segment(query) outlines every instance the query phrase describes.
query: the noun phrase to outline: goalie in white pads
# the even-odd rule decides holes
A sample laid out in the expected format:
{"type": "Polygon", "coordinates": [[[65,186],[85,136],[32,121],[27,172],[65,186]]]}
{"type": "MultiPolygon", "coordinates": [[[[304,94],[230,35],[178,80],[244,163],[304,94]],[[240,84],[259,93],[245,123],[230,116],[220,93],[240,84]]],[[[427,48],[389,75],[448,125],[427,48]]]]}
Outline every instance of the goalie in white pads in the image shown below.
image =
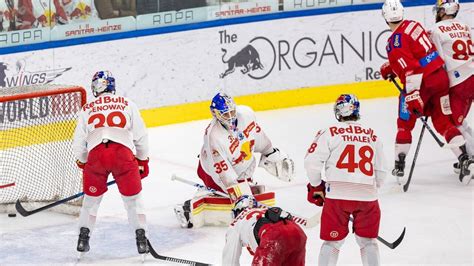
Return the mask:
{"type": "Polygon", "coordinates": [[[301,266],[305,265],[306,243],[307,238],[303,230],[292,220],[292,216],[288,213],[277,207],[265,208],[258,208],[256,200],[251,196],[243,196],[236,202],[232,212],[233,220],[226,234],[226,242],[222,256],[222,265],[231,265],[236,266],[240,265],[240,258],[242,250],[245,246],[253,257],[252,265],[284,265],[301,266]]]}
{"type": "Polygon", "coordinates": [[[207,195],[210,193],[198,193],[193,199],[175,207],[175,212],[183,228],[199,227],[205,224],[226,225],[230,222],[230,211],[234,202],[243,195],[250,195],[255,194],[257,200],[270,205],[274,202],[274,193],[264,193],[264,186],[253,186],[253,177],[256,165],[255,153],[262,153],[259,165],[278,178],[287,182],[291,181],[294,174],[294,163],[288,156],[273,146],[270,140],[258,124],[253,110],[246,106],[237,106],[231,97],[219,92],[212,100],[210,107],[213,118],[206,130],[204,136],[204,143],[199,158],[197,173],[206,186],[228,194],[231,200],[207,195]]]}
{"type": "Polygon", "coordinates": [[[79,114],[78,121],[74,135],[73,148],[78,167],[83,169],[83,184],[84,198],[79,219],[79,236],[77,251],[86,252],[90,250],[89,239],[95,223],[99,206],[103,195],[107,190],[107,177],[112,174],[116,182],[126,208],[129,222],[135,231],[138,253],[142,254],[149,253],[145,231],[146,227],[146,220],[143,208],[141,193],[142,188],[141,179],[148,175],[148,138],[145,126],[136,105],[127,98],[115,95],[115,80],[109,71],[99,71],[94,76],[92,82],[92,92],[96,98],[83,106],[79,114]]]}
{"type": "Polygon", "coordinates": [[[381,142],[372,128],[359,123],[359,102],[354,95],[344,94],[337,99],[334,109],[336,118],[339,122],[332,125],[326,129],[319,131],[309,149],[305,158],[305,168],[310,182],[308,186],[308,201],[318,206],[322,206],[320,238],[324,240],[319,257],[319,266],[333,265],[337,263],[339,251],[349,231],[348,225],[351,214],[353,218],[353,230],[356,236],[356,240],[360,247],[363,265],[380,265],[379,251],[376,239],[378,235],[380,219],[381,215],[377,198],[377,188],[381,186],[386,175],[385,159],[381,142]],[[322,173],[324,169],[326,182],[322,180],[322,173]]]}

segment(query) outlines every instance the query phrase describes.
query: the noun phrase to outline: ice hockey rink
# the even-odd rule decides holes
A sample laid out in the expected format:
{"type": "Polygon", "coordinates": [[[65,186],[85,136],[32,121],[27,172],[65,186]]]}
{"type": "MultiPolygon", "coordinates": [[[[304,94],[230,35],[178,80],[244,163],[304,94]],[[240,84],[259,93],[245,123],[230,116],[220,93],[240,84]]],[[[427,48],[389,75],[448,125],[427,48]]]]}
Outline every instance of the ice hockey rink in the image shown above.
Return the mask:
{"type": "MultiPolygon", "coordinates": [[[[450,150],[440,149],[426,130],[411,185],[406,194],[397,189],[396,180],[390,174],[380,193],[380,204],[382,211],[380,236],[391,242],[395,240],[406,226],[406,235],[400,246],[393,250],[379,244],[382,265],[474,265],[474,182],[467,186],[461,184],[451,168],[456,159],[450,150]]],[[[143,182],[149,237],[158,254],[219,265],[224,244],[226,227],[205,227],[197,229],[181,229],[175,217],[172,206],[190,198],[196,190],[191,186],[170,180],[172,173],[199,182],[195,170],[204,132],[209,119],[148,129],[151,146],[150,175],[143,182]]],[[[76,259],[77,217],[49,212],[43,212],[27,217],[8,218],[6,214],[0,215],[0,265],[22,264],[63,265],[82,264],[93,265],[142,264],[137,252],[133,232],[128,226],[126,215],[118,190],[113,185],[106,194],[100,208],[96,227],[91,237],[91,251],[78,263],[76,259]]],[[[320,208],[306,201],[306,179],[303,164],[305,154],[317,131],[335,121],[332,104],[324,104],[261,112],[257,112],[257,119],[275,146],[286,152],[294,159],[296,166],[296,179],[291,183],[284,183],[269,175],[262,169],[256,170],[255,181],[267,185],[267,190],[276,192],[277,205],[300,216],[309,217],[319,212],[320,208]]],[[[361,100],[362,122],[371,125],[382,139],[389,166],[393,164],[393,145],[396,129],[397,98],[361,100]]],[[[319,226],[305,230],[308,237],[306,252],[306,265],[316,265],[320,247],[322,242],[319,238],[319,226]]],[[[339,265],[361,264],[359,249],[351,233],[340,251],[339,265]]],[[[407,172],[410,167],[421,127],[419,122],[413,134],[414,144],[407,160],[407,172]]],[[[244,248],[241,260],[242,265],[250,265],[251,257],[244,248]]],[[[148,255],[144,264],[167,264],[148,255]]],[[[474,110],[469,117],[472,126],[474,120],[474,110]]]]}

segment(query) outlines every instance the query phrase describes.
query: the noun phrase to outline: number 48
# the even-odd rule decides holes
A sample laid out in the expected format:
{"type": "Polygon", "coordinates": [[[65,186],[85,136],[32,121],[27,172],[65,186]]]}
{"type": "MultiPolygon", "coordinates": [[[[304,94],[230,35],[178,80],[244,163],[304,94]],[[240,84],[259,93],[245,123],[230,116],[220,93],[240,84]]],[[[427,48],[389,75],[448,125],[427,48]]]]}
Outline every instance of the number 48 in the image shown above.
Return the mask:
{"type": "Polygon", "coordinates": [[[354,173],[355,169],[359,168],[362,173],[368,176],[372,176],[374,171],[373,165],[372,161],[374,156],[374,152],[371,146],[363,146],[359,149],[358,154],[360,158],[359,163],[355,162],[355,145],[350,144],[346,146],[337,162],[336,167],[340,169],[346,169],[350,173],[354,173]]]}

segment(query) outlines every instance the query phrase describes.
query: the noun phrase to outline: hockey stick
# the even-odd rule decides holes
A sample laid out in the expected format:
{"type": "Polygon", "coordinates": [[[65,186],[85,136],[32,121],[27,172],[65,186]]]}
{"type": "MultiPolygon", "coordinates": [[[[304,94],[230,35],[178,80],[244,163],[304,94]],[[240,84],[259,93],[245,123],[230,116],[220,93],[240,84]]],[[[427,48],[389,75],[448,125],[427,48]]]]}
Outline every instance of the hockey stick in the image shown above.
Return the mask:
{"type": "MultiPolygon", "coordinates": [[[[421,114],[415,110],[414,113],[422,122],[423,124],[434,139],[441,148],[449,148],[449,149],[458,147],[462,145],[461,143],[454,143],[448,144],[450,143],[445,143],[439,139],[439,138],[433,130],[429,125],[426,120],[423,120],[421,114]]],[[[389,76],[390,80],[397,88],[400,92],[401,94],[405,94],[404,93],[402,89],[398,83],[394,78],[393,76],[389,76]]]]}
{"type": "Polygon", "coordinates": [[[10,184],[0,185],[0,189],[6,188],[9,187],[15,186],[15,183],[8,183],[10,184]]]}
{"type": "MultiPolygon", "coordinates": [[[[420,135],[416,149],[414,155],[412,164],[410,170],[409,175],[407,181],[403,186],[403,191],[406,192],[407,192],[409,186],[411,181],[414,170],[414,169],[419,152],[421,145],[422,140],[426,126],[423,123],[422,131],[421,129],[420,135]]],[[[423,117],[421,120],[425,122],[426,122],[427,118],[427,116],[424,120],[423,117]]]]}
{"type": "MultiPolygon", "coordinates": [[[[228,194],[218,191],[214,189],[189,180],[184,178],[182,178],[173,174],[171,178],[171,180],[176,180],[181,182],[198,188],[203,189],[220,196],[224,197],[229,198],[228,194]]],[[[307,228],[311,228],[315,226],[320,223],[320,217],[321,219],[320,213],[318,213],[313,216],[307,219],[300,216],[298,216],[291,214],[293,216],[293,220],[294,222],[304,226],[307,228]]],[[[267,207],[269,206],[259,203],[263,206],[267,207]]]]}
{"type": "Polygon", "coordinates": [[[194,266],[208,266],[212,264],[209,264],[193,261],[171,257],[160,255],[155,251],[151,244],[149,240],[147,238],[147,241],[149,249],[150,254],[156,259],[172,262],[178,263],[191,265],[194,266]]]}
{"type": "MultiPolygon", "coordinates": [[[[29,211],[24,208],[21,204],[20,200],[16,201],[15,207],[18,213],[25,217],[36,213],[45,210],[49,209],[56,206],[67,202],[80,197],[84,195],[84,191],[79,193],[71,196],[52,203],[34,210],[29,211]]],[[[117,182],[114,180],[107,182],[107,186],[109,186],[114,184],[117,182]]]]}
{"type": "MultiPolygon", "coordinates": [[[[402,241],[404,238],[406,230],[406,228],[405,226],[400,236],[395,241],[391,243],[379,236],[377,236],[377,240],[378,240],[385,245],[391,249],[395,249],[402,241]]],[[[352,222],[353,222],[353,218],[351,217],[348,219],[352,222]]]]}

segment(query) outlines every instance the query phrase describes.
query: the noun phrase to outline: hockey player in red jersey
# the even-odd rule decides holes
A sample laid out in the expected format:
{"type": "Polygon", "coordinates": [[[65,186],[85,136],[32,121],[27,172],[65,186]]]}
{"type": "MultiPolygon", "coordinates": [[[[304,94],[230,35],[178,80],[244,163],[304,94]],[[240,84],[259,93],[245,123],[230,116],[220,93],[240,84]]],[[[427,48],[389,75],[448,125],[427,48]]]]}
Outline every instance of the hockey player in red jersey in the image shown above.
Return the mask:
{"type": "Polygon", "coordinates": [[[360,247],[363,265],[380,265],[380,259],[377,240],[381,215],[377,198],[377,189],[381,186],[386,175],[385,160],[382,143],[372,128],[358,122],[360,103],[354,95],[344,94],[337,99],[334,107],[335,115],[338,122],[326,129],[318,132],[306,155],[304,164],[309,181],[308,186],[308,201],[318,206],[323,206],[321,221],[320,238],[324,241],[320,252],[318,266],[337,265],[339,252],[349,231],[348,225],[351,214],[353,218],[353,230],[357,242],[360,247]],[[325,175],[325,181],[321,179],[323,171],[325,175]]]}
{"type": "MultiPolygon", "coordinates": [[[[250,107],[236,104],[231,97],[223,93],[218,93],[213,97],[210,107],[213,118],[206,130],[204,136],[204,143],[201,150],[197,172],[198,176],[204,183],[208,187],[228,194],[233,203],[242,195],[256,195],[258,201],[274,201],[274,195],[267,194],[270,198],[264,195],[264,186],[255,186],[253,182],[254,174],[257,164],[256,153],[262,153],[258,165],[274,176],[286,182],[290,182],[294,174],[294,164],[292,159],[286,154],[275,147],[257,122],[255,113],[250,107]]],[[[203,207],[199,207],[200,202],[207,200],[199,195],[193,199],[194,204],[190,201],[176,206],[175,213],[184,228],[202,225],[199,221],[193,217],[193,209],[198,209],[194,213],[200,214],[203,207]]],[[[209,202],[209,204],[216,204],[223,203],[219,209],[228,209],[232,205],[218,199],[218,202],[209,202]]],[[[225,212],[221,224],[228,225],[230,216],[225,212]]]]}
{"type": "MultiPolygon", "coordinates": [[[[443,136],[450,145],[459,147],[453,150],[461,165],[468,167],[470,161],[464,144],[465,140],[460,131],[455,125],[451,116],[449,105],[449,82],[448,75],[444,67],[444,62],[436,48],[431,42],[424,28],[417,22],[409,20],[404,20],[404,9],[399,0],[386,0],[382,9],[383,16],[393,33],[389,38],[386,49],[389,61],[381,66],[381,74],[385,80],[392,76],[397,76],[405,87],[400,99],[400,113],[397,123],[398,129],[395,148],[395,166],[392,173],[397,176],[404,176],[405,159],[412,142],[412,131],[415,125],[417,117],[424,115],[430,116],[437,132],[443,136]],[[407,112],[403,112],[406,104],[407,112]]],[[[466,173],[467,169],[461,172],[466,173]]]]}
{"type": "Polygon", "coordinates": [[[89,252],[89,236],[94,226],[99,206],[103,195],[107,190],[107,179],[109,174],[113,175],[127,211],[129,222],[136,234],[136,241],[138,252],[143,255],[149,251],[145,232],[146,224],[141,195],[142,186],[140,180],[148,175],[148,138],[145,126],[136,105],[127,98],[115,95],[115,79],[109,71],[99,71],[94,75],[91,86],[95,99],[84,105],[80,111],[73,141],[73,150],[76,157],[78,166],[83,170],[83,184],[84,198],[79,219],[79,238],[77,248],[79,252],[89,252]]]}
{"type": "Polygon", "coordinates": [[[307,238],[304,232],[292,219],[290,214],[277,207],[268,208],[258,208],[254,197],[246,195],[240,198],[235,204],[232,213],[234,219],[230,225],[226,235],[226,242],[222,256],[222,265],[231,265],[236,266],[241,265],[239,261],[243,247],[246,247],[254,257],[251,265],[267,266],[290,265],[297,266],[301,266],[305,265],[306,242],[307,238]]]}
{"type": "MultiPolygon", "coordinates": [[[[450,105],[453,119],[455,124],[459,129],[466,140],[466,148],[468,155],[472,157],[474,153],[474,137],[473,132],[466,119],[474,98],[474,47],[470,25],[464,23],[456,19],[458,13],[460,8],[458,0],[438,0],[434,10],[436,14],[436,24],[430,35],[433,42],[445,62],[450,84],[450,105]]],[[[472,175],[474,168],[474,164],[471,164],[471,169],[465,166],[461,168],[458,162],[454,164],[457,174],[462,169],[464,170],[469,169],[472,175]]],[[[468,173],[461,173],[462,177],[468,173]]]]}

